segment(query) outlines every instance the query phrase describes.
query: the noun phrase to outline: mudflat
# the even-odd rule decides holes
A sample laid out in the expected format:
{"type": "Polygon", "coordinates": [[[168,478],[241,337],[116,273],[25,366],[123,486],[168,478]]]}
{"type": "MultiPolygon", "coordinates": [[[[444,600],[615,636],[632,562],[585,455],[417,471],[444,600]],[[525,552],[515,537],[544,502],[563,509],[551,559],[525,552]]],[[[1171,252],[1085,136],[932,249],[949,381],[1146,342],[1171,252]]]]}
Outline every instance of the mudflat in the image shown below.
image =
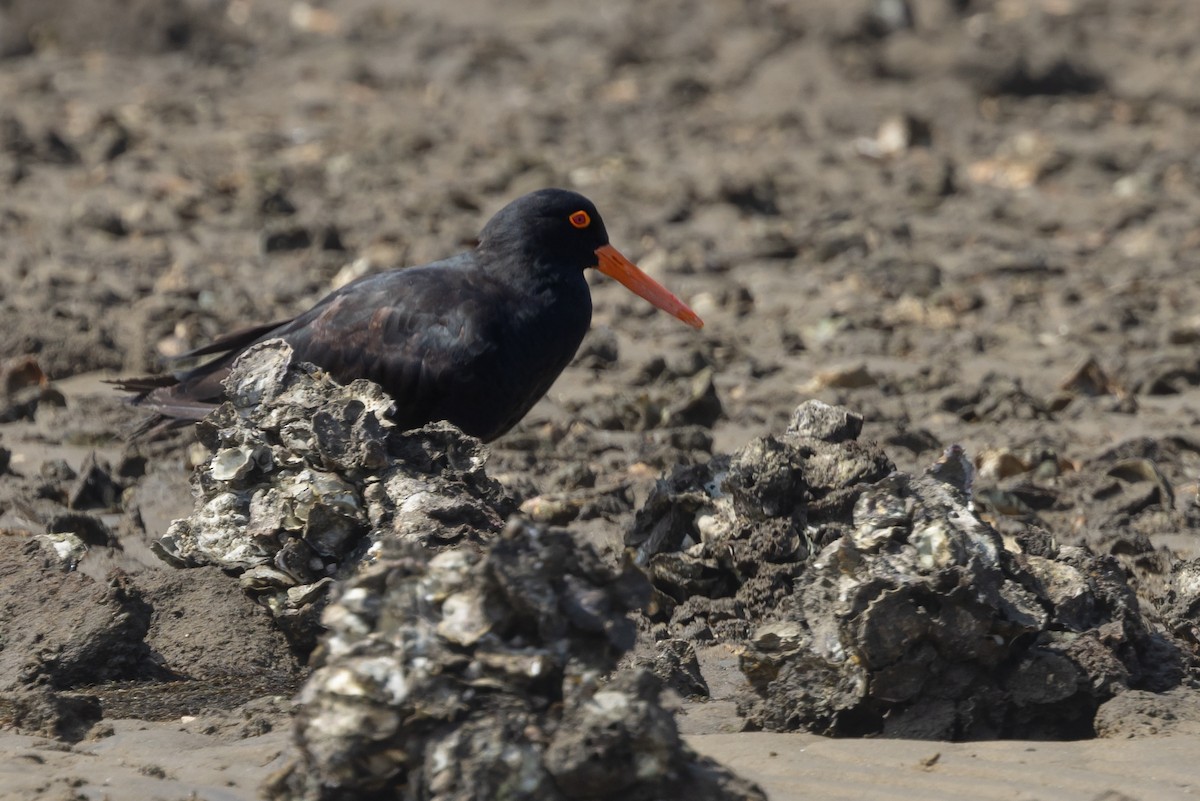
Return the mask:
{"type": "MultiPolygon", "coordinates": [[[[725,623],[671,627],[671,639],[690,636],[704,690],[673,700],[687,742],[780,798],[1185,798],[1196,792],[1194,754],[1200,742],[1197,593],[1185,580],[1200,553],[1200,359],[1195,109],[1200,108],[1200,20],[1187,0],[1155,0],[1129,7],[1087,0],[582,4],[540,0],[507,3],[79,2],[17,2],[0,12],[0,552],[0,798],[249,798],[288,761],[296,692],[310,675],[306,650],[222,568],[170,566],[155,545],[173,521],[194,512],[190,472],[208,456],[188,435],[130,446],[123,436],[139,419],[101,379],[161,371],[166,360],[238,326],[294,315],[333,288],[376,269],[425,263],[469,247],[483,221],[513,197],[545,185],[576,189],[597,202],[615,245],[694,308],[707,325],[696,333],[597,275],[592,329],[573,364],[516,430],[488,446],[487,471],[534,517],[566,528],[615,566],[659,480],[784,431],[800,403],[815,398],[862,415],[861,435],[901,472],[919,475],[956,444],[975,466],[974,508],[1006,538],[1080,548],[1125,581],[1149,632],[1170,639],[1178,670],[1171,682],[1127,672],[1092,691],[1066,727],[1043,718],[995,724],[1010,739],[970,742],[745,731],[777,717],[746,705],[745,652],[756,628],[777,615],[778,586],[725,623]],[[67,533],[88,546],[68,573],[55,550],[67,533]]],[[[644,625],[635,658],[654,654],[654,627],[644,625]]]]}

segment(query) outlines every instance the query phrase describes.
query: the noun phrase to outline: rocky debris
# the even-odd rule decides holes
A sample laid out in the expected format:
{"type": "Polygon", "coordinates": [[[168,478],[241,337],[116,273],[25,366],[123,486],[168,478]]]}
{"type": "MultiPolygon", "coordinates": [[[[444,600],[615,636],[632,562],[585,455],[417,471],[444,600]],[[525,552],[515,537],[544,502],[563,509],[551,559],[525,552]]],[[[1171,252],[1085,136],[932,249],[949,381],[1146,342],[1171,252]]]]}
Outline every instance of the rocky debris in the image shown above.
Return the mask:
{"type": "Polygon", "coordinates": [[[299,755],[269,783],[267,794],[274,799],[344,799],[398,797],[454,799],[503,798],[551,799],[592,798],[671,799],[766,798],[759,790],[691,751],[681,740],[671,715],[658,704],[659,681],[646,671],[624,672],[608,683],[600,683],[635,640],[635,627],[627,615],[649,596],[644,576],[630,565],[614,571],[565,531],[548,530],[515,520],[482,554],[461,548],[436,554],[409,546],[349,578],[322,617],[328,633],[318,654],[319,666],[303,690],[295,737],[299,755]]]}
{"type": "Polygon", "coordinates": [[[998,423],[1010,420],[1026,420],[1049,419],[1051,415],[1044,402],[1023,389],[1019,380],[993,373],[984,377],[977,387],[960,386],[945,393],[939,402],[941,409],[959,416],[963,421],[998,423]]]}
{"type": "MultiPolygon", "coordinates": [[[[1048,531],[1027,523],[1002,534],[977,514],[973,501],[977,469],[956,445],[920,476],[896,472],[877,446],[857,442],[863,419],[845,410],[811,400],[797,409],[785,434],[760,438],[732,456],[717,456],[708,464],[682,468],[655,488],[626,539],[653,578],[652,637],[747,642],[740,664],[750,686],[739,706],[752,725],[773,730],[802,729],[840,735],[876,734],[939,739],[1090,736],[1098,705],[1129,688],[1160,691],[1178,684],[1189,664],[1184,644],[1190,606],[1180,597],[1175,636],[1150,622],[1116,558],[1060,545],[1048,531]]],[[[1178,588],[1190,586],[1181,567],[1178,588]]]]}
{"type": "Polygon", "coordinates": [[[1168,584],[1159,608],[1168,629],[1177,637],[1190,644],[1195,648],[1200,649],[1200,558],[1177,562],[1172,567],[1168,584]]]}
{"type": "Polygon", "coordinates": [[[101,705],[93,696],[71,697],[45,689],[38,689],[26,693],[0,695],[0,725],[69,742],[77,742],[83,739],[91,728],[102,716],[101,705]]]}
{"type": "MultiPolygon", "coordinates": [[[[623,404],[642,360],[674,361],[702,341],[727,418],[706,435],[742,446],[744,433],[782,432],[798,386],[827,366],[863,364],[819,392],[864,413],[888,456],[914,475],[949,442],[967,441],[1009,452],[992,463],[1005,475],[977,476],[978,515],[1029,554],[1051,559],[1061,545],[1089,542],[1134,571],[1143,606],[1171,576],[1169,551],[1195,556],[1195,461],[1149,456],[1171,495],[1149,471],[1086,458],[1126,430],[1158,437],[1195,428],[1198,404],[1196,243],[1197,165],[1188,123],[1200,97],[1195,8],[1186,2],[1123,3],[932,0],[697,5],[681,15],[650,4],[617,3],[600,31],[576,23],[577,6],[540,2],[519,30],[505,27],[490,5],[473,14],[397,13],[364,3],[340,8],[342,42],[316,35],[322,10],[289,0],[183,1],[255,42],[245,61],[105,57],[114,24],[137,52],[161,50],[165,39],[204,43],[206,26],[175,23],[181,3],[92,1],[15,0],[3,4],[0,40],[19,36],[38,57],[8,60],[0,128],[0,186],[12,182],[0,209],[5,354],[33,353],[53,379],[105,367],[138,373],[162,355],[176,354],[242,322],[280,317],[354,274],[449,255],[475,233],[475,220],[516,193],[541,184],[574,185],[621,198],[613,233],[649,271],[714,312],[703,335],[678,330],[609,281],[595,282],[596,319],[616,329],[620,352],[601,342],[565,374],[552,399],[492,451],[527,496],[543,494],[545,519],[575,519],[597,537],[627,526],[658,471],[712,457],[667,446],[659,414],[613,415],[613,429],[588,430],[589,412],[623,404]],[[1083,96],[1023,97],[1070,86],[1059,79],[1097,71],[1110,89],[1083,96]],[[309,232],[309,248],[262,255],[263,235],[293,227],[309,232]],[[553,486],[544,468],[570,461],[593,468],[594,484],[553,486]],[[75,223],[74,210],[99,207],[128,234],[118,238],[75,223]],[[607,109],[601,128],[563,108],[559,97],[593,97],[607,109]],[[345,257],[322,251],[326,223],[356,252],[345,257]],[[1102,364],[1053,389],[1085,353],[1102,364]],[[476,132],[503,129],[507,146],[493,152],[476,132]],[[497,86],[534,88],[496,107],[497,86]],[[983,369],[1000,370],[1002,381],[976,392],[983,369]],[[1118,418],[1121,389],[1141,408],[1118,418]],[[857,138],[866,135],[879,157],[863,161],[857,138]],[[566,170],[558,167],[570,153],[596,154],[566,170]],[[1001,390],[1016,377],[1034,401],[1001,390]],[[564,92],[535,91],[550,76],[564,92]],[[304,92],[277,91],[300,80],[304,92]]],[[[71,381],[69,416],[41,404],[35,429],[20,421],[2,431],[16,472],[35,476],[43,449],[79,445],[68,437],[99,405],[73,403],[86,381],[71,381]],[[22,431],[46,438],[29,450],[22,431]]],[[[764,613],[766,607],[729,597],[687,599],[678,619],[699,637],[764,613]]],[[[43,499],[0,480],[0,529],[44,530],[43,499]]],[[[690,383],[668,374],[644,385],[660,411],[690,383]]],[[[723,691],[710,668],[728,648],[696,644],[715,694],[723,691]]],[[[175,467],[179,453],[155,452],[155,473],[175,467]]],[[[140,543],[103,517],[134,555],[140,543]]],[[[55,478],[42,484],[57,497],[72,488],[55,478]]]]}
{"type": "Polygon", "coordinates": [[[4,647],[0,649],[0,724],[72,741],[77,740],[99,716],[174,719],[206,709],[222,709],[265,694],[291,694],[298,685],[305,669],[267,611],[250,599],[218,568],[202,567],[185,572],[167,569],[130,574],[116,568],[104,570],[104,551],[95,547],[77,571],[62,563],[58,541],[40,536],[22,538],[10,532],[0,539],[0,623],[4,647]]]}
{"type": "MultiPolygon", "coordinates": [[[[493,460],[489,462],[489,473],[521,500],[520,513],[536,522],[562,526],[574,522],[573,530],[582,536],[598,538],[603,551],[621,550],[621,533],[641,501],[663,471],[711,458],[713,440],[711,431],[695,424],[639,432],[596,429],[580,421],[569,425],[554,424],[517,430],[491,445],[493,460]],[[606,480],[596,481],[602,473],[606,480]]],[[[604,405],[606,401],[600,398],[595,405],[604,405]]]]}
{"type": "Polygon", "coordinates": [[[1163,693],[1129,690],[1118,695],[1101,706],[1096,715],[1095,725],[1097,736],[1109,738],[1129,738],[1147,736],[1160,736],[1200,734],[1200,698],[1193,688],[1178,687],[1163,693]]]}
{"type": "Polygon", "coordinates": [[[1179,683],[1187,662],[1177,643],[1151,626],[1117,561],[1074,547],[1058,547],[1047,534],[1039,542],[1003,537],[976,515],[970,501],[972,469],[961,453],[953,449],[921,477],[897,473],[863,490],[854,507],[852,531],[823,548],[776,619],[758,628],[741,665],[753,688],[744,705],[751,719],[765,728],[942,739],[1091,736],[1098,705],[1129,687],[1160,691],[1179,683]]]}
{"type": "Polygon", "coordinates": [[[52,459],[42,462],[35,472],[24,474],[8,469],[3,472],[4,481],[0,483],[0,530],[32,537],[48,546],[47,555],[52,554],[62,569],[73,570],[90,550],[123,551],[119,533],[128,520],[117,523],[113,514],[121,508],[123,491],[144,471],[144,461],[137,457],[124,458],[114,467],[93,452],[85,456],[78,472],[63,459],[52,459]]]}
{"type": "Polygon", "coordinates": [[[100,519],[91,515],[82,513],[64,513],[55,515],[46,525],[45,533],[32,536],[33,540],[43,544],[47,552],[52,553],[62,570],[74,571],[92,548],[120,551],[122,547],[110,528],[100,519]]]}
{"type": "Polygon", "coordinates": [[[263,233],[262,246],[264,253],[273,253],[281,251],[302,250],[309,248],[312,243],[312,237],[308,230],[302,227],[290,227],[263,233]]]}
{"type": "Polygon", "coordinates": [[[61,690],[107,682],[159,677],[164,673],[145,641],[152,613],[141,592],[125,575],[116,570],[104,583],[97,582],[78,572],[64,572],[50,543],[5,537],[0,544],[0,628],[4,633],[4,647],[0,651],[0,693],[37,685],[61,690]],[[45,625],[30,625],[23,614],[30,609],[42,609],[45,625]]]}
{"type": "Polygon", "coordinates": [[[70,489],[67,501],[70,509],[112,509],[118,507],[125,483],[114,477],[114,472],[110,465],[93,453],[85,458],[75,482],[70,489]]]}
{"type": "Polygon", "coordinates": [[[714,372],[712,368],[705,367],[696,374],[674,381],[667,387],[631,396],[620,392],[604,403],[591,402],[577,410],[600,430],[642,432],[676,427],[693,426],[710,429],[724,416],[724,409],[713,382],[714,372]]]}
{"type": "Polygon", "coordinates": [[[59,406],[65,405],[65,398],[52,384],[34,356],[26,355],[7,359],[0,363],[0,424],[26,419],[33,420],[40,404],[59,406]]]}
{"type": "Polygon", "coordinates": [[[175,0],[165,3],[142,0],[118,4],[107,1],[81,7],[56,0],[49,2],[33,2],[18,0],[4,5],[0,38],[0,56],[21,56],[63,48],[71,50],[98,49],[113,53],[135,54],[184,51],[211,57],[236,45],[239,40],[236,29],[212,4],[203,0],[175,0]],[[130,19],[138,20],[138,26],[129,26],[130,19]]]}
{"type": "Polygon", "coordinates": [[[668,639],[655,643],[652,655],[640,654],[633,658],[632,664],[640,668],[644,668],[662,680],[665,686],[676,692],[683,698],[708,698],[710,694],[709,687],[702,673],[697,655],[691,642],[681,639],[668,639]]]}
{"type": "Polygon", "coordinates": [[[975,501],[979,514],[1003,533],[1014,534],[1041,529],[1053,531],[1057,540],[1064,544],[1085,544],[1093,550],[1115,555],[1136,577],[1138,591],[1156,603],[1164,603],[1174,559],[1151,542],[1151,537],[1195,531],[1200,522],[1195,503],[1195,466],[1200,456],[1200,443],[1187,435],[1137,437],[1119,442],[1083,459],[1066,459],[1058,448],[1045,446],[1011,447],[984,450],[977,456],[981,480],[975,501]]]}
{"type": "Polygon", "coordinates": [[[392,402],[376,384],[361,379],[344,386],[310,365],[293,365],[290,346],[278,339],[248,350],[235,363],[225,383],[229,400],[196,427],[199,438],[211,450],[211,458],[193,473],[194,513],[173,523],[156,545],[160,554],[178,566],[209,564],[239,573],[242,586],[259,596],[299,641],[315,638],[317,615],[329,584],[373,557],[384,539],[410,542],[437,549],[466,542],[477,542],[499,531],[516,504],[483,470],[487,454],[481,443],[447,424],[432,424],[408,433],[397,430],[389,419],[392,402]]]}
{"type": "Polygon", "coordinates": [[[876,445],[857,442],[863,418],[845,410],[812,400],[797,409],[785,434],[758,438],[733,455],[718,455],[706,464],[679,467],[666,479],[659,481],[639,513],[625,540],[651,575],[656,591],[656,609],[651,615],[676,635],[692,641],[722,637],[745,638],[752,632],[750,609],[769,609],[788,596],[815,551],[849,531],[853,506],[863,489],[892,472],[893,465],[876,445]]]}
{"type": "Polygon", "coordinates": [[[888,117],[880,125],[875,137],[862,137],[854,141],[855,151],[867,158],[882,160],[896,157],[915,147],[929,147],[931,143],[931,131],[928,121],[909,114],[901,114],[888,117]]]}
{"type": "Polygon", "coordinates": [[[1123,398],[1129,395],[1128,391],[1107,371],[1096,357],[1089,355],[1059,383],[1059,390],[1073,397],[1099,397],[1110,396],[1123,398]]]}

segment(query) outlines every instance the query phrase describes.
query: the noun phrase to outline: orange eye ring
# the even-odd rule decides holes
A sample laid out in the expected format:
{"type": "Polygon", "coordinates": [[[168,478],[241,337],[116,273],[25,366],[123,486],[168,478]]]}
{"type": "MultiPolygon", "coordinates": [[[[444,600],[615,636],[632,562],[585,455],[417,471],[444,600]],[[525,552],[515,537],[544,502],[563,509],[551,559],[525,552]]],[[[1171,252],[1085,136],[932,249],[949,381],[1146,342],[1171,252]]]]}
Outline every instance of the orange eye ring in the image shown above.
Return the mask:
{"type": "Polygon", "coordinates": [[[588,212],[583,210],[579,210],[569,215],[568,219],[571,225],[578,229],[587,228],[591,223],[591,218],[588,212]]]}

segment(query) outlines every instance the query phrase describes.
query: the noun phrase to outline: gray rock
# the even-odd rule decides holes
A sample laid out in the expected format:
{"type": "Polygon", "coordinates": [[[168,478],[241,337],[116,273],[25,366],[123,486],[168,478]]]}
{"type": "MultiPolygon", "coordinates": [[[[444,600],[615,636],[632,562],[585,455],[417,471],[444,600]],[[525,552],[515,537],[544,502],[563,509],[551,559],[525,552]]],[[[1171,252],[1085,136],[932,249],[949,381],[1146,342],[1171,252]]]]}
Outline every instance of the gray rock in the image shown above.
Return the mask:
{"type": "Polygon", "coordinates": [[[213,455],[192,474],[195,509],[191,516],[173,522],[156,549],[173,564],[188,566],[208,564],[246,575],[243,585],[258,595],[283,624],[310,647],[329,579],[350,574],[374,558],[385,541],[413,542],[435,549],[493,537],[516,507],[514,500],[483,471],[488,453],[481,443],[448,424],[432,424],[410,432],[399,431],[390,420],[392,402],[377,385],[361,379],[342,387],[312,365],[293,365],[290,347],[277,339],[248,350],[235,363],[225,383],[229,400],[197,426],[198,435],[213,455]]]}
{"type": "Polygon", "coordinates": [[[761,791],[691,751],[681,740],[671,714],[658,703],[660,680],[644,670],[627,671],[606,684],[600,683],[633,641],[633,624],[626,614],[649,599],[649,588],[640,572],[629,566],[618,572],[606,567],[593,550],[564,533],[515,521],[482,554],[453,549],[434,556],[410,545],[348,580],[322,618],[329,631],[317,656],[319,666],[303,690],[296,731],[297,754],[265,790],[274,799],[352,799],[361,797],[580,799],[766,799],[761,791]]]}

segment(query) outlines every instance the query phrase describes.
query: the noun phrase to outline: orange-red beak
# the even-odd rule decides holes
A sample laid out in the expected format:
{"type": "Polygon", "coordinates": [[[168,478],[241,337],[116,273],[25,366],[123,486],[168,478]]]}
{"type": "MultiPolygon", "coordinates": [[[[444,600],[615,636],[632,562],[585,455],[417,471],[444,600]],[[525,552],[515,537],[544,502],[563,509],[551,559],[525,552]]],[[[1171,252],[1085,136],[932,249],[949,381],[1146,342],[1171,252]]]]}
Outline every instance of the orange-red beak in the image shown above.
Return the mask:
{"type": "Polygon", "coordinates": [[[641,270],[611,245],[603,245],[595,251],[599,260],[598,269],[606,275],[618,281],[630,290],[660,309],[667,312],[687,324],[698,329],[703,328],[703,321],[684,303],[672,293],[641,270]]]}

